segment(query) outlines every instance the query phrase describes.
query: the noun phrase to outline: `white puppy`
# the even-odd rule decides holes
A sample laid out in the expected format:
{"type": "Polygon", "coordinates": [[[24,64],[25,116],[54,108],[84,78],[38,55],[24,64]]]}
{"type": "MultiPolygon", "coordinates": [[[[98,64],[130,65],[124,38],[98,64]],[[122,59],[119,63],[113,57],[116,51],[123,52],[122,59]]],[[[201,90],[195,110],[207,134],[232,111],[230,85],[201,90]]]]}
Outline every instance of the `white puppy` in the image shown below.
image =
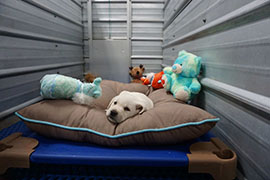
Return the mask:
{"type": "Polygon", "coordinates": [[[135,92],[122,91],[119,95],[114,97],[109,104],[107,109],[106,111],[106,115],[111,122],[116,123],[120,123],[127,119],[128,118],[134,116],[138,114],[142,114],[143,112],[148,110],[154,107],[152,100],[145,95],[141,93],[135,92]]]}

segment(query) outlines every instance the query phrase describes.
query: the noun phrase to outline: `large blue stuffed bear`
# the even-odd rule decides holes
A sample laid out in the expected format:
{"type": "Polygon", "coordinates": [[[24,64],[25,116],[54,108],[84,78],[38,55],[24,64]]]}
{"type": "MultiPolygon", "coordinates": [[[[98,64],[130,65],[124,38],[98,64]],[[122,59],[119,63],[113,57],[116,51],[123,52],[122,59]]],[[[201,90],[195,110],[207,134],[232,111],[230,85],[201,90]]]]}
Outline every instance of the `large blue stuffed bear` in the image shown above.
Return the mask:
{"type": "Polygon", "coordinates": [[[180,51],[178,57],[175,61],[172,67],[167,67],[163,68],[164,74],[162,78],[163,79],[165,83],[163,84],[164,88],[165,88],[173,94],[175,98],[180,100],[186,102],[189,100],[191,100],[194,95],[199,93],[201,86],[197,79],[197,75],[198,76],[200,72],[201,62],[201,57],[199,57],[191,53],[187,52],[183,50],[184,51],[180,51]]]}

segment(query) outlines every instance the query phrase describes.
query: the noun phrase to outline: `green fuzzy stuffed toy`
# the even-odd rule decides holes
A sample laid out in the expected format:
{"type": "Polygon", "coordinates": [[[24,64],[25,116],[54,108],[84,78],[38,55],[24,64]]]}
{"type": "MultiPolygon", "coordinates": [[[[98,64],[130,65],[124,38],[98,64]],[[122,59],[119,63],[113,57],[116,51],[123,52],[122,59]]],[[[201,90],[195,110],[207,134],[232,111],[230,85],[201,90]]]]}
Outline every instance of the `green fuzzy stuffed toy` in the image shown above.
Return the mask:
{"type": "MultiPolygon", "coordinates": [[[[41,88],[40,92],[41,96],[47,99],[73,99],[74,103],[75,102],[74,97],[79,98],[87,98],[85,97],[97,98],[101,96],[102,91],[100,85],[102,79],[100,77],[95,79],[93,83],[83,83],[79,80],[74,78],[58,74],[49,74],[51,75],[46,75],[42,78],[40,82],[41,84],[41,88]]],[[[81,101],[77,103],[84,104],[88,104],[86,103],[82,103],[81,101]]]]}
{"type": "Polygon", "coordinates": [[[192,99],[194,95],[199,93],[201,86],[197,79],[198,74],[199,76],[201,65],[201,57],[199,57],[191,53],[187,52],[183,50],[184,51],[180,51],[178,57],[175,61],[172,67],[166,67],[163,69],[164,73],[163,77],[161,78],[166,82],[163,84],[164,88],[165,88],[173,94],[175,98],[185,102],[192,99]]]}

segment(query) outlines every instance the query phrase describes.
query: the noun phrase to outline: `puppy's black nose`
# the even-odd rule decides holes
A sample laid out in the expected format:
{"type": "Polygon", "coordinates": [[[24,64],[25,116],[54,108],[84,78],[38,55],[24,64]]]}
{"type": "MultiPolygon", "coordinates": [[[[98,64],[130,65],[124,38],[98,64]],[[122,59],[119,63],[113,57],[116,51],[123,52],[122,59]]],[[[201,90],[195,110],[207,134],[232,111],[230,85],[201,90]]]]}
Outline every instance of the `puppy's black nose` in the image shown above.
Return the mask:
{"type": "Polygon", "coordinates": [[[136,74],[139,75],[139,71],[137,71],[136,74]]]}
{"type": "Polygon", "coordinates": [[[118,114],[119,113],[115,110],[113,110],[110,112],[110,116],[113,117],[117,116],[118,114]]]}

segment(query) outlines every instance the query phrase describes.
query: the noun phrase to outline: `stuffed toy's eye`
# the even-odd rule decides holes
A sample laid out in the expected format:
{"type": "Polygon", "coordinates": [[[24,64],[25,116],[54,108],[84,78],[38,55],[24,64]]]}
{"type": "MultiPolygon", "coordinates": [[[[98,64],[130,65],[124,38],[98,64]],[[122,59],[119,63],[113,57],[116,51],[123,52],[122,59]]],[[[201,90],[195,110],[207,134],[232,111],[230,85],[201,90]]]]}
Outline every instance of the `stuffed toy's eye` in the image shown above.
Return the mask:
{"type": "Polygon", "coordinates": [[[127,107],[124,107],[125,112],[126,111],[130,111],[131,110],[127,107]]]}
{"type": "Polygon", "coordinates": [[[114,103],[116,106],[117,102],[117,101],[115,101],[114,103]]]}
{"type": "Polygon", "coordinates": [[[182,66],[182,64],[179,65],[182,66]]]}

